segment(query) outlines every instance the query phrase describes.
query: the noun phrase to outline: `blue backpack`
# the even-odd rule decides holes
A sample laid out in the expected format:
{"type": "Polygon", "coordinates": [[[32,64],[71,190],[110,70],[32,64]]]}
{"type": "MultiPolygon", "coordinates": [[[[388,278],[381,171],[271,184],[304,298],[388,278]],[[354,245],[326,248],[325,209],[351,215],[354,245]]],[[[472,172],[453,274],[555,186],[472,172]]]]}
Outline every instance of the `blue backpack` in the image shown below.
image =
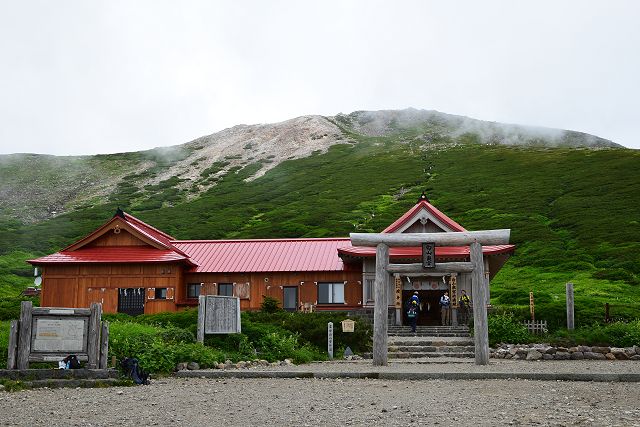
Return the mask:
{"type": "Polygon", "coordinates": [[[141,368],[136,358],[125,358],[122,362],[122,367],[125,374],[132,379],[135,384],[149,385],[149,374],[141,368]]]}

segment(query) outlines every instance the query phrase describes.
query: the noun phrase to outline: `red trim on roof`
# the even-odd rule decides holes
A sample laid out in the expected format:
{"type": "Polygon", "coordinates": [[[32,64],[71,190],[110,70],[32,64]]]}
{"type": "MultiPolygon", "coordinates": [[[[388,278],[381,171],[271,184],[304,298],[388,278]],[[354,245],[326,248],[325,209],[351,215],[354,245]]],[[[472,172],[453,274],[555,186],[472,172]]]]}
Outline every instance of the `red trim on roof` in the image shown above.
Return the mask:
{"type": "Polygon", "coordinates": [[[426,200],[420,200],[416,205],[382,231],[382,233],[392,233],[396,231],[406,224],[411,219],[423,208],[427,209],[432,214],[451,229],[450,231],[459,232],[466,231],[461,225],[454,221],[436,208],[426,200]]]}
{"type": "Polygon", "coordinates": [[[62,251],[36,259],[28,260],[29,263],[34,264],[82,263],[137,263],[186,261],[193,266],[193,262],[183,255],[169,249],[161,250],[150,247],[132,246],[113,246],[111,247],[95,247],[85,248],[74,251],[62,251]]]}

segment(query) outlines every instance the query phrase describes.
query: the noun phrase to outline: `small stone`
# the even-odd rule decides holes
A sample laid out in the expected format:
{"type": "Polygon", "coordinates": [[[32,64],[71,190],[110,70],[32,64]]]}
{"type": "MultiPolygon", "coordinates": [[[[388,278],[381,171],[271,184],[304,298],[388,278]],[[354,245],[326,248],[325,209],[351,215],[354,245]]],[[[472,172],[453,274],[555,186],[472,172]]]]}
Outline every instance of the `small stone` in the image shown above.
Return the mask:
{"type": "Polygon", "coordinates": [[[184,362],[182,362],[177,364],[175,370],[178,371],[186,370],[188,364],[184,362]]]}
{"type": "Polygon", "coordinates": [[[592,347],[592,352],[597,353],[601,353],[603,354],[610,353],[610,350],[611,351],[609,347],[592,347]]]}
{"type": "Polygon", "coordinates": [[[575,351],[577,352],[571,353],[571,359],[574,360],[580,360],[584,359],[584,353],[580,351],[575,351]]]}
{"type": "Polygon", "coordinates": [[[585,359],[594,360],[604,360],[606,359],[605,354],[598,352],[586,352],[584,353],[584,357],[585,359]]]}
{"type": "Polygon", "coordinates": [[[605,356],[607,360],[616,360],[615,354],[614,356],[612,353],[606,353],[605,356]]]}
{"type": "Polygon", "coordinates": [[[635,355],[630,357],[630,360],[640,360],[640,355],[638,354],[635,355]]]}
{"type": "Polygon", "coordinates": [[[554,355],[553,354],[549,354],[545,353],[544,355],[543,353],[543,360],[552,360],[554,359],[554,355]]]}
{"type": "Polygon", "coordinates": [[[535,349],[532,349],[528,351],[526,358],[526,360],[534,361],[535,360],[540,360],[542,357],[542,353],[535,349]]]}
{"type": "Polygon", "coordinates": [[[117,390],[119,391],[116,391],[117,396],[118,395],[122,395],[124,392],[121,390],[117,390]]]}
{"type": "Polygon", "coordinates": [[[592,351],[591,347],[582,345],[578,346],[578,351],[581,352],[590,352],[592,351]]]}
{"type": "Polygon", "coordinates": [[[559,351],[555,353],[554,358],[556,360],[569,360],[570,358],[570,354],[566,351],[559,351]]]}
{"type": "Polygon", "coordinates": [[[187,369],[190,370],[199,370],[200,368],[199,364],[196,362],[189,362],[187,365],[187,369]]]}

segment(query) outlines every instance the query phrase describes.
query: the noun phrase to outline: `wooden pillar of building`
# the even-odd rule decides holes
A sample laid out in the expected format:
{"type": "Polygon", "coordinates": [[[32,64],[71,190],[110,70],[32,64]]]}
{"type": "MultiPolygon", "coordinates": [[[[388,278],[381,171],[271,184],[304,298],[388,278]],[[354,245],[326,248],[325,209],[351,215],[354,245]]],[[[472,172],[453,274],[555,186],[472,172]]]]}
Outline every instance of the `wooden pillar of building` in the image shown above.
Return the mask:
{"type": "Polygon", "coordinates": [[[480,243],[476,242],[470,244],[470,260],[474,267],[472,274],[472,292],[474,323],[475,364],[479,365],[488,365],[489,359],[488,331],[486,297],[487,291],[487,281],[485,280],[482,247],[480,243]]]}
{"type": "Polygon", "coordinates": [[[373,366],[387,366],[388,341],[387,333],[388,329],[388,299],[387,294],[389,273],[387,271],[387,267],[389,263],[389,246],[382,243],[377,245],[376,254],[376,263],[374,321],[373,354],[373,366]]]}

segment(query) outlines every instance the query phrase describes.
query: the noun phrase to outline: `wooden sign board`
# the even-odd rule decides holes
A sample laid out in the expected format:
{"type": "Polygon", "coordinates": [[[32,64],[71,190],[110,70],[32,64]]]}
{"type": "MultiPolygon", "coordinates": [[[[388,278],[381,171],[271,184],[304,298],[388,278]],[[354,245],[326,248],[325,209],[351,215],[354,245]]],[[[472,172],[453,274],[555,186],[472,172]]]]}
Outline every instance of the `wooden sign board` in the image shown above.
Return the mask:
{"type": "Polygon", "coordinates": [[[345,332],[353,333],[355,328],[355,321],[350,319],[346,319],[341,322],[342,327],[342,331],[345,332]]]}
{"type": "Polygon", "coordinates": [[[451,307],[454,308],[458,308],[458,304],[457,283],[457,276],[453,274],[452,273],[450,280],[450,297],[451,307]]]}
{"type": "Polygon", "coordinates": [[[423,268],[436,268],[435,255],[435,242],[428,242],[426,243],[422,243],[422,262],[423,268]]]}
{"type": "Polygon", "coordinates": [[[400,277],[395,277],[395,308],[402,308],[402,281],[400,277]]]}
{"type": "Polygon", "coordinates": [[[205,334],[233,334],[241,332],[240,303],[240,298],[228,296],[200,295],[199,299],[198,314],[198,328],[197,333],[198,337],[198,341],[203,342],[205,334]]]}
{"type": "Polygon", "coordinates": [[[31,301],[22,301],[21,306],[20,320],[12,322],[11,333],[9,343],[7,365],[7,369],[28,369],[30,362],[40,362],[59,361],[71,354],[76,355],[79,360],[87,362],[87,367],[91,369],[105,369],[107,364],[109,327],[107,322],[101,322],[102,305],[94,302],[89,309],[83,308],[67,308],[33,307],[31,301]]]}

